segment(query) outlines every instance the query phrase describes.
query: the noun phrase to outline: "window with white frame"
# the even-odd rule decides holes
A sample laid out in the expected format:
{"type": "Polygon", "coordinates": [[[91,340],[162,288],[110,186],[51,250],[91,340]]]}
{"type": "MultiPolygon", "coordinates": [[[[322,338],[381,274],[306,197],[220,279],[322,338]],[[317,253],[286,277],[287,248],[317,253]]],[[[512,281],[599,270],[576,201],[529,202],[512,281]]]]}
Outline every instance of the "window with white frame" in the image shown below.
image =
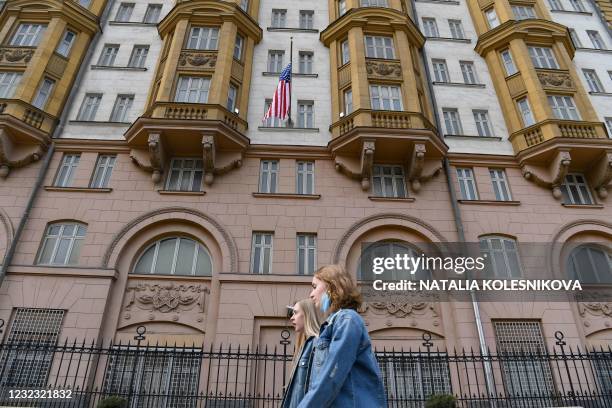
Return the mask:
{"type": "Polygon", "coordinates": [[[18,72],[0,72],[0,98],[11,98],[13,95],[22,77],[22,73],[18,72]]]}
{"type": "Polygon", "coordinates": [[[175,102],[194,103],[200,103],[204,104],[207,103],[210,84],[210,77],[189,76],[181,75],[178,82],[175,98],[175,102]]]}
{"type": "Polygon", "coordinates": [[[575,173],[571,173],[566,175],[564,182],[561,186],[561,190],[564,204],[583,205],[589,205],[594,203],[586,179],[583,174],[575,173]]]}
{"type": "Polygon", "coordinates": [[[464,83],[469,84],[477,84],[477,79],[475,67],[473,61],[459,61],[462,74],[464,81],[464,83]]]}
{"type": "Polygon", "coordinates": [[[347,11],[346,6],[346,0],[338,0],[338,8],[339,16],[343,16],[346,12],[347,11]]]}
{"type": "Polygon", "coordinates": [[[191,27],[188,39],[187,48],[189,49],[212,50],[216,50],[218,45],[219,27],[197,27],[191,27]]]}
{"type": "Polygon", "coordinates": [[[576,48],[582,48],[582,44],[577,33],[574,29],[570,28],[568,28],[569,33],[573,44],[576,48]]]}
{"type": "Polygon", "coordinates": [[[171,162],[169,174],[166,181],[166,190],[173,191],[201,191],[202,180],[203,176],[203,160],[196,158],[173,158],[171,162]]]}
{"type": "Polygon", "coordinates": [[[31,105],[43,110],[50,96],[55,84],[55,80],[48,78],[44,78],[40,85],[38,89],[35,97],[31,105]]]}
{"type": "Polygon", "coordinates": [[[590,91],[596,93],[600,93],[604,92],[603,86],[596,73],[594,69],[583,69],[583,73],[590,91]]]}
{"type": "Polygon", "coordinates": [[[376,110],[386,110],[399,111],[403,110],[401,98],[401,92],[399,86],[375,85],[369,85],[370,95],[371,109],[376,110]]]}
{"type": "Polygon", "coordinates": [[[243,60],[242,59],[242,55],[244,43],[244,37],[239,34],[237,34],[235,40],[233,54],[233,58],[239,61],[243,60]]]}
{"type": "Polygon", "coordinates": [[[471,168],[456,168],[457,176],[462,200],[478,200],[478,193],[476,187],[473,171],[471,168]]]}
{"type": "Polygon", "coordinates": [[[313,29],[314,15],[314,11],[310,10],[300,10],[299,15],[299,28],[302,29],[313,29]]]}
{"type": "Polygon", "coordinates": [[[278,73],[282,72],[283,67],[284,51],[282,50],[268,50],[268,72],[278,73]]]}
{"type": "Polygon", "coordinates": [[[98,61],[98,66],[113,66],[114,62],[119,50],[120,45],[116,44],[105,44],[102,51],[98,61]]]}
{"type": "Polygon", "coordinates": [[[449,78],[447,65],[445,60],[441,59],[433,59],[432,61],[434,76],[436,82],[443,82],[445,83],[450,82],[450,78],[449,78]]]}
{"type": "Polygon", "coordinates": [[[297,128],[314,128],[314,101],[298,101],[298,112],[297,128]]]}
{"type": "Polygon", "coordinates": [[[570,0],[570,2],[574,10],[574,11],[581,12],[586,12],[586,9],[584,5],[581,0],[570,0]]]}
{"type": "Polygon", "coordinates": [[[313,62],[314,56],[313,52],[300,51],[299,54],[299,73],[306,74],[312,74],[313,72],[313,62]]]}
{"type": "Polygon", "coordinates": [[[486,10],[485,11],[485,16],[486,16],[489,27],[490,28],[492,29],[498,26],[499,26],[499,21],[495,10],[494,7],[492,7],[486,10]]]}
{"type": "Polygon", "coordinates": [[[517,100],[517,106],[519,110],[524,126],[527,127],[535,124],[535,120],[533,116],[531,108],[527,98],[525,97],[517,100]]]}
{"type": "Polygon", "coordinates": [[[244,12],[248,12],[248,8],[249,2],[248,0],[241,0],[240,3],[240,7],[244,12]]]}
{"type": "Polygon", "coordinates": [[[561,0],[548,0],[551,10],[559,10],[557,11],[563,10],[563,7],[561,2],[559,1],[561,0]]]}
{"type": "Polygon", "coordinates": [[[484,259],[485,266],[484,270],[489,276],[497,278],[516,278],[521,277],[521,269],[517,243],[514,239],[508,237],[498,236],[484,236],[479,239],[480,245],[480,251],[484,259]]]}
{"type": "Polygon", "coordinates": [[[146,60],[149,50],[149,45],[135,45],[133,48],[128,64],[129,67],[140,68],[144,68],[146,60]]]}
{"type": "Polygon", "coordinates": [[[507,75],[509,76],[514,74],[518,72],[513,60],[512,55],[509,49],[508,49],[501,51],[500,55],[507,75]]]}
{"type": "Polygon", "coordinates": [[[94,121],[97,111],[102,99],[102,94],[98,93],[88,93],[84,96],[77,118],[78,121],[94,121]]]}
{"type": "Polygon", "coordinates": [[[120,22],[127,22],[129,21],[131,16],[134,9],[135,4],[133,3],[121,3],[119,6],[118,10],[115,17],[115,21],[120,22]]]}
{"type": "Polygon", "coordinates": [[[422,19],[425,37],[439,37],[439,34],[436,20],[433,18],[423,17],[422,19]]]}
{"type": "Polygon", "coordinates": [[[96,165],[90,184],[90,188],[107,188],[116,160],[116,155],[99,155],[97,160],[96,165]]]}
{"type": "Polygon", "coordinates": [[[251,263],[251,272],[255,274],[271,274],[273,242],[273,232],[254,232],[252,238],[251,263]]]}
{"type": "Polygon", "coordinates": [[[65,154],[62,159],[62,162],[58,170],[54,183],[54,187],[70,187],[72,183],[76,169],[80,160],[80,154],[65,154]]]}
{"type": "Polygon", "coordinates": [[[28,349],[21,347],[8,348],[2,354],[3,369],[4,373],[0,379],[0,386],[10,388],[45,388],[53,361],[54,352],[45,350],[49,347],[56,346],[65,313],[65,310],[55,309],[31,308],[16,308],[14,313],[6,340],[7,344],[28,344],[34,346],[28,349]]]}
{"type": "Polygon", "coordinates": [[[231,112],[234,112],[236,108],[237,99],[238,91],[237,87],[233,84],[230,83],[228,90],[228,95],[226,108],[231,112]]]}
{"type": "Polygon", "coordinates": [[[477,130],[479,136],[488,137],[493,136],[492,127],[490,122],[489,115],[487,110],[472,110],[477,130]]]}
{"type": "Polygon", "coordinates": [[[10,45],[13,46],[34,47],[38,45],[43,33],[47,26],[42,24],[24,23],[20,23],[18,27],[11,40],[10,45]]]}
{"type": "Polygon", "coordinates": [[[612,138],[612,117],[605,117],[605,123],[607,130],[609,139],[610,138],[612,138]]]}
{"type": "Polygon", "coordinates": [[[316,234],[309,234],[299,233],[296,238],[297,244],[297,271],[298,275],[313,275],[316,268],[316,234]]]}
{"type": "Polygon", "coordinates": [[[535,67],[537,68],[558,69],[559,67],[556,61],[553,50],[549,47],[529,46],[528,48],[531,59],[535,67]]]}
{"type": "Polygon", "coordinates": [[[296,190],[297,194],[306,194],[310,195],[314,194],[314,161],[296,161],[296,190]]]}
{"type": "Polygon", "coordinates": [[[149,4],[147,7],[143,21],[145,23],[151,24],[155,24],[159,22],[159,20],[161,13],[162,8],[162,4],[149,4]]]}
{"type": "Polygon", "coordinates": [[[76,33],[70,30],[66,30],[63,35],[61,40],[57,47],[56,52],[62,56],[67,57],[73,44],[76,37],[76,33]]]}
{"type": "Polygon", "coordinates": [[[260,164],[259,193],[276,193],[277,191],[279,164],[278,160],[262,160],[260,164]]]}
{"type": "Polygon", "coordinates": [[[271,26],[275,28],[285,28],[286,26],[286,18],[287,10],[285,9],[273,9],[272,11],[271,26]]]}
{"type": "Polygon", "coordinates": [[[532,6],[518,5],[512,5],[512,10],[516,20],[535,19],[536,17],[535,11],[533,7],[532,6]]]}
{"type": "Polygon", "coordinates": [[[184,237],[173,237],[162,239],[147,247],[141,254],[132,271],[133,274],[175,275],[188,276],[212,276],[212,264],[211,257],[207,249],[201,244],[190,238],[184,237]]]}
{"type": "Polygon", "coordinates": [[[407,245],[403,242],[391,241],[377,241],[364,245],[357,269],[357,276],[359,280],[370,281],[381,278],[392,281],[405,279],[412,280],[431,279],[431,275],[430,271],[420,265],[414,273],[403,268],[384,269],[383,275],[377,275],[373,273],[374,259],[379,258],[394,258],[397,256],[403,257],[405,255],[411,258],[416,258],[420,256],[421,251],[418,251],[412,247],[407,245]]]}
{"type": "MultiPolygon", "coordinates": [[[[287,125],[287,121],[281,120],[280,118],[276,117],[268,117],[263,123],[263,127],[286,127],[287,125]]],[[[269,109],[272,103],[272,99],[266,99],[264,105],[264,115],[269,109]]]]}
{"type": "Polygon", "coordinates": [[[403,167],[396,165],[374,165],[372,171],[372,181],[373,195],[377,197],[400,198],[406,197],[405,181],[403,167]]]}
{"type": "Polygon", "coordinates": [[[388,7],[387,0],[361,0],[360,2],[360,6],[363,7],[388,7]]]}
{"type": "Polygon", "coordinates": [[[48,225],[41,244],[37,263],[43,265],[74,265],[78,263],[79,257],[83,242],[87,229],[85,225],[78,223],[56,223],[48,225]]]}
{"type": "Polygon", "coordinates": [[[503,169],[489,169],[490,174],[494,192],[497,201],[510,201],[512,200],[508,183],[505,170],[503,169]]]}
{"type": "Polygon", "coordinates": [[[343,65],[349,62],[350,62],[350,55],[349,44],[348,40],[344,40],[341,44],[341,64],[343,65]]]}
{"type": "Polygon", "coordinates": [[[566,266],[567,270],[567,274],[570,279],[578,279],[583,284],[612,284],[612,249],[590,244],[578,246],[572,250],[567,260],[566,266]]]}
{"type": "Polygon", "coordinates": [[[348,89],[344,91],[344,114],[346,115],[350,114],[353,110],[353,106],[352,89],[348,89]]]}
{"type": "Polygon", "coordinates": [[[598,49],[606,49],[605,43],[599,33],[599,32],[592,30],[587,30],[587,34],[589,37],[593,45],[593,48],[598,49]]]}
{"type": "Polygon", "coordinates": [[[580,116],[577,109],[571,96],[559,95],[549,95],[548,98],[549,105],[551,106],[554,116],[559,119],[580,120],[580,116]]]}
{"type": "Polygon", "coordinates": [[[461,20],[449,19],[448,21],[451,34],[452,38],[457,39],[465,39],[465,36],[461,20]]]}
{"type": "Polygon", "coordinates": [[[458,110],[454,108],[443,108],[442,110],[446,128],[448,135],[459,135],[463,134],[463,132],[458,110]]]}
{"type": "Polygon", "coordinates": [[[111,113],[110,120],[112,122],[126,123],[128,120],[128,116],[129,112],[134,100],[134,95],[129,94],[122,94],[117,96],[113,109],[111,113]]]}
{"type": "Polygon", "coordinates": [[[366,57],[369,58],[395,59],[393,40],[392,37],[379,36],[365,35],[366,57]]]}

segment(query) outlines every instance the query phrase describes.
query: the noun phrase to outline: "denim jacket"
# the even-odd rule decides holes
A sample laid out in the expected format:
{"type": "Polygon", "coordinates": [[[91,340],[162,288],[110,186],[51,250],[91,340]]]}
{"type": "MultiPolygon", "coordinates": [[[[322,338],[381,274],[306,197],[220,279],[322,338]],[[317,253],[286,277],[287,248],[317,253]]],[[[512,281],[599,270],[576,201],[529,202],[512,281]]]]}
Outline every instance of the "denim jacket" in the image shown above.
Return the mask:
{"type": "Polygon", "coordinates": [[[302,399],[308,388],[308,374],[309,376],[312,361],[314,337],[310,337],[306,339],[299,356],[298,361],[293,368],[286,391],[281,404],[281,408],[296,408],[302,399]]]}
{"type": "Polygon", "coordinates": [[[315,341],[313,359],[308,390],[298,407],[303,408],[323,408],[327,407],[348,408],[379,408],[386,407],[386,398],[379,367],[373,352],[370,339],[363,321],[357,312],[351,309],[341,309],[328,317],[321,327],[320,335],[315,341]]]}

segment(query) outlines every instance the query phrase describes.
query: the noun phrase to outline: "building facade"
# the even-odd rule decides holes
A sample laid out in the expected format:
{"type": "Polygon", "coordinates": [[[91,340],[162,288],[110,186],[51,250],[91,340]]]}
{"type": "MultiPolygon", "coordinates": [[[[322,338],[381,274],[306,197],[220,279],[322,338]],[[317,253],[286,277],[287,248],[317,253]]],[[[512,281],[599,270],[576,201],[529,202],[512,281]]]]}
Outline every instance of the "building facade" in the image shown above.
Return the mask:
{"type": "MultiPolygon", "coordinates": [[[[553,0],[315,0],[293,4],[276,0],[102,1],[9,1],[0,13],[0,254],[3,258],[0,295],[1,338],[7,341],[42,333],[60,341],[71,339],[130,341],[140,325],[146,328],[147,341],[197,345],[228,344],[256,347],[276,345],[288,323],[285,306],[308,295],[312,271],[325,264],[342,263],[362,283],[369,279],[358,270],[363,244],[375,242],[382,253],[410,251],[424,243],[475,242],[501,259],[495,272],[501,276],[520,274],[521,244],[548,244],[547,268],[596,277],[599,283],[612,283],[612,94],[612,39],[606,2],[553,0]],[[282,70],[293,56],[292,127],[277,119],[262,120],[282,70]]],[[[554,347],[556,331],[562,331],[569,345],[606,346],[612,342],[610,303],[449,301],[423,302],[403,293],[376,300],[366,294],[362,315],[376,347],[419,347],[426,332],[438,348],[487,348],[503,350],[530,338],[536,351],[554,347]]]]}

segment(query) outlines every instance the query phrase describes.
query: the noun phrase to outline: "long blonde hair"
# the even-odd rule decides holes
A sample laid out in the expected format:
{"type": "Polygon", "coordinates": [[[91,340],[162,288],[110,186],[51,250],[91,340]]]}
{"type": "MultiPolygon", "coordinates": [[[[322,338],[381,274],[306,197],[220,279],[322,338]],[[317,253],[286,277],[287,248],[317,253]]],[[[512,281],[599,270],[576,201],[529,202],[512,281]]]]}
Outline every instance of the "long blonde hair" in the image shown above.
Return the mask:
{"type": "Polygon", "coordinates": [[[304,316],[304,331],[301,333],[296,333],[294,356],[294,362],[296,361],[307,338],[314,336],[318,336],[319,334],[320,327],[324,319],[321,313],[315,305],[313,301],[309,299],[301,299],[294,306],[299,306],[304,316]]]}
{"type": "Polygon", "coordinates": [[[358,288],[351,275],[346,271],[344,267],[338,264],[332,264],[321,267],[315,272],[314,276],[326,283],[331,303],[330,314],[340,309],[352,309],[356,310],[361,306],[362,298],[358,288]]]}

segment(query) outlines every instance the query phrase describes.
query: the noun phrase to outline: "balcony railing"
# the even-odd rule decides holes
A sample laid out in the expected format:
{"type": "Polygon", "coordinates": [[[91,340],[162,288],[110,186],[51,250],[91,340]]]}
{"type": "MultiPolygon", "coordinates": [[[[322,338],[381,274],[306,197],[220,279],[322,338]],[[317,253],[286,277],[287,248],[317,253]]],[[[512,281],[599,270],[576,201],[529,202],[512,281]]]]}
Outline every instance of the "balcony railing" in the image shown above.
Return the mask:
{"type": "Polygon", "coordinates": [[[37,128],[46,133],[51,133],[57,122],[57,118],[23,101],[15,99],[0,99],[0,114],[5,114],[10,115],[33,127],[37,128]]]}
{"type": "Polygon", "coordinates": [[[423,114],[416,112],[398,111],[359,109],[344,117],[331,125],[330,129],[334,137],[341,136],[356,127],[367,127],[396,129],[426,129],[436,133],[436,128],[423,114]]]}
{"type": "Polygon", "coordinates": [[[600,139],[607,139],[606,131],[603,124],[598,122],[575,121],[569,120],[558,120],[547,120],[523,129],[514,133],[509,137],[516,153],[525,149],[554,138],[600,139]]]}
{"type": "Polygon", "coordinates": [[[243,133],[245,132],[248,126],[246,121],[241,118],[236,114],[229,111],[223,106],[215,104],[204,104],[176,102],[156,102],[143,116],[151,118],[156,118],[174,120],[184,120],[188,121],[193,120],[203,121],[206,120],[222,122],[233,129],[243,133]]]}

